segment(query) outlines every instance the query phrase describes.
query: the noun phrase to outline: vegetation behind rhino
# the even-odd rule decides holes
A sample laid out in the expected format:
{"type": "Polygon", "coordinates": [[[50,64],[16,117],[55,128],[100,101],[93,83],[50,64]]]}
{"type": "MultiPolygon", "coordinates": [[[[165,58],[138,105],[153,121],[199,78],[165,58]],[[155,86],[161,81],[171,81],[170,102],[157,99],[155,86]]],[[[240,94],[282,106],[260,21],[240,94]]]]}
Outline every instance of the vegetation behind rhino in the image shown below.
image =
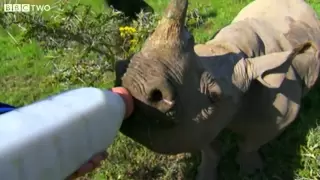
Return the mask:
{"type": "Polygon", "coordinates": [[[130,62],[119,62],[116,68],[116,86],[121,84],[130,91],[135,99],[136,108],[131,120],[125,121],[121,128],[121,132],[157,153],[172,154],[202,150],[202,160],[197,179],[214,179],[216,174],[215,169],[219,159],[219,153],[216,147],[215,138],[225,127],[240,135],[238,161],[243,170],[250,172],[262,166],[258,151],[260,147],[278,135],[295,119],[300,108],[301,99],[315,83],[318,77],[319,69],[320,24],[315,11],[303,0],[255,0],[243,9],[237,16],[231,24],[221,29],[213,39],[204,44],[195,45],[193,37],[184,27],[188,0],[171,0],[164,16],[152,35],[146,41],[141,51],[137,53],[131,58],[130,62]]]}

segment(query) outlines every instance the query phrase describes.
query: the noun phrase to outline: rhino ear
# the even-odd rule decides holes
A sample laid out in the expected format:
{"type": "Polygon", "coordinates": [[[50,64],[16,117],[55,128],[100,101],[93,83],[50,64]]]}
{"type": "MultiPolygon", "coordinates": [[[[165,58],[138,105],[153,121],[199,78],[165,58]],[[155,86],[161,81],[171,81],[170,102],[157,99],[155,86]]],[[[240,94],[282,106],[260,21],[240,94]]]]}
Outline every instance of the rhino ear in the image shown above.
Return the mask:
{"type": "MultiPolygon", "coordinates": [[[[306,73],[304,77],[304,79],[306,87],[310,89],[316,82],[318,78],[320,71],[320,51],[317,51],[315,54],[310,52],[305,54],[305,56],[302,56],[297,65],[298,69],[298,71],[300,70],[299,65],[306,68],[306,73]]],[[[303,72],[299,73],[302,74],[303,72]]]]}
{"type": "Polygon", "coordinates": [[[313,43],[307,42],[289,51],[273,53],[262,56],[251,58],[246,59],[246,67],[248,75],[251,80],[256,79],[264,85],[269,88],[279,88],[285,78],[290,66],[296,60],[302,59],[305,54],[310,52],[311,49],[313,49],[313,54],[316,54],[317,49],[313,43]]]}

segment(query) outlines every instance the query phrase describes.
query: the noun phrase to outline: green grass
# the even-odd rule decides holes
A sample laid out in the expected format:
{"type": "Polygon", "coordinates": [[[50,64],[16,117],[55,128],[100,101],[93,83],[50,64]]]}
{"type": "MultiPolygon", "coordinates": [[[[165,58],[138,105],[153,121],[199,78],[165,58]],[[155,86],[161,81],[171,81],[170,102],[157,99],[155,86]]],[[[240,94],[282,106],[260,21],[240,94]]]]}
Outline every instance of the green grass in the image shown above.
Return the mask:
{"type": "MultiPolygon", "coordinates": [[[[286,180],[295,179],[300,180],[313,179],[320,179],[320,127],[318,127],[320,114],[319,110],[320,106],[320,88],[316,87],[304,101],[304,105],[299,117],[279,138],[264,146],[262,150],[267,166],[265,170],[250,177],[240,176],[244,179],[255,179],[259,180],[268,179],[279,179],[286,180]]],[[[10,37],[5,31],[0,30],[0,77],[1,75],[0,84],[0,101],[16,105],[24,105],[61,91],[65,89],[86,85],[81,83],[77,83],[67,87],[55,82],[48,83],[48,78],[51,74],[55,64],[63,64],[68,65],[69,57],[55,57],[49,52],[45,52],[34,42],[17,47],[14,39],[19,40],[19,32],[15,31],[10,32],[14,38],[10,37]]],[[[192,179],[196,172],[196,167],[199,162],[199,155],[182,154],[175,156],[165,156],[154,153],[141,146],[120,134],[119,135],[113,145],[108,149],[109,155],[108,160],[98,169],[89,175],[89,178],[98,180],[107,179],[134,179],[138,180],[147,179],[159,179],[163,180],[178,179],[192,179]]],[[[220,28],[229,23],[232,19],[250,0],[190,0],[191,8],[201,5],[208,5],[200,13],[205,23],[195,29],[193,33],[197,42],[205,42],[209,38],[220,28]]],[[[238,179],[238,168],[234,160],[236,147],[229,134],[225,134],[227,138],[223,138],[226,145],[224,148],[225,152],[219,168],[221,179],[232,180],[238,179]]],[[[94,82],[93,86],[104,88],[111,88],[113,75],[106,73],[104,77],[98,81],[94,82]]],[[[167,4],[168,0],[146,0],[158,13],[162,13],[167,4]]],[[[104,10],[103,1],[79,0],[83,3],[92,5],[94,10],[99,11],[104,10]]],[[[308,0],[317,11],[320,15],[320,4],[318,0],[308,0]]],[[[53,0],[44,0],[36,2],[45,4],[53,2],[53,0]]],[[[24,0],[24,2],[29,2],[32,0],[24,0]]]]}

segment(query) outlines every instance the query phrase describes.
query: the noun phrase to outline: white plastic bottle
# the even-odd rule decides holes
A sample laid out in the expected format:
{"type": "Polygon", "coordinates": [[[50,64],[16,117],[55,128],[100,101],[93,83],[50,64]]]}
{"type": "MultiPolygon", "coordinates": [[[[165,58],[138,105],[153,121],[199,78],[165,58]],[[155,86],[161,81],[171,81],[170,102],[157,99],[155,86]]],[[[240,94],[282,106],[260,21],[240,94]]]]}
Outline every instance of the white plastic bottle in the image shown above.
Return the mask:
{"type": "Polygon", "coordinates": [[[125,104],[121,96],[112,92],[93,88],[81,88],[59,94],[46,99],[15,110],[4,114],[0,116],[0,180],[63,180],[83,164],[93,155],[106,149],[113,141],[120,127],[125,114],[125,104]]]}

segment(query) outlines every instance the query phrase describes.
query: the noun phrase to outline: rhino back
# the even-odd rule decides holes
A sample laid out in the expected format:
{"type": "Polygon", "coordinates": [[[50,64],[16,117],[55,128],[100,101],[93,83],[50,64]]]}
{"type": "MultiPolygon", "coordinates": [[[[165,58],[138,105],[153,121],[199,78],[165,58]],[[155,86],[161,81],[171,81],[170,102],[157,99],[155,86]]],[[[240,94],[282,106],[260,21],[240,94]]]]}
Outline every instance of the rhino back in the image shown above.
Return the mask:
{"type": "Polygon", "coordinates": [[[263,19],[274,25],[277,30],[283,33],[287,32],[290,28],[287,20],[288,17],[296,21],[301,21],[307,24],[312,27],[316,27],[318,23],[318,17],[316,13],[312,7],[307,3],[303,0],[255,0],[248,5],[240,11],[234,19],[232,23],[244,20],[248,18],[254,18],[263,19]]]}
{"type": "Polygon", "coordinates": [[[285,50],[288,45],[281,33],[274,28],[273,25],[266,21],[255,18],[247,18],[245,20],[233,23],[221,29],[219,33],[211,40],[205,44],[214,44],[227,43],[237,47],[240,52],[244,53],[244,57],[254,57],[263,55],[275,52],[279,52],[285,50]]]}
{"type": "MultiPolygon", "coordinates": [[[[316,48],[320,50],[320,22],[317,26],[313,27],[302,21],[297,21],[290,18],[285,18],[289,28],[285,33],[281,32],[274,27],[274,25],[263,19],[251,18],[247,18],[247,19],[233,23],[221,29],[217,35],[214,38],[203,45],[198,45],[195,49],[199,56],[206,56],[206,64],[212,64],[214,65],[218,55],[233,53],[238,54],[242,57],[255,57],[276,52],[278,52],[290,50],[308,41],[312,41],[316,48]],[[225,47],[221,53],[221,46],[225,47]],[[208,63],[210,59],[213,61],[208,63]],[[212,56],[212,58],[207,57],[212,56]]],[[[303,80],[311,66],[316,65],[316,61],[320,61],[318,56],[314,56],[314,53],[309,53],[307,58],[298,58],[292,63],[298,71],[299,75],[303,80]]],[[[238,58],[223,58],[233,64],[238,63],[233,60],[238,58]]],[[[229,64],[227,61],[223,63],[229,64]]]]}
{"type": "Polygon", "coordinates": [[[318,35],[320,32],[320,21],[315,11],[303,0],[255,0],[242,9],[234,19],[231,24],[221,29],[207,44],[231,43],[237,45],[248,57],[252,57],[290,49],[298,44],[304,43],[306,41],[311,40],[318,43],[320,36],[318,35]]]}

